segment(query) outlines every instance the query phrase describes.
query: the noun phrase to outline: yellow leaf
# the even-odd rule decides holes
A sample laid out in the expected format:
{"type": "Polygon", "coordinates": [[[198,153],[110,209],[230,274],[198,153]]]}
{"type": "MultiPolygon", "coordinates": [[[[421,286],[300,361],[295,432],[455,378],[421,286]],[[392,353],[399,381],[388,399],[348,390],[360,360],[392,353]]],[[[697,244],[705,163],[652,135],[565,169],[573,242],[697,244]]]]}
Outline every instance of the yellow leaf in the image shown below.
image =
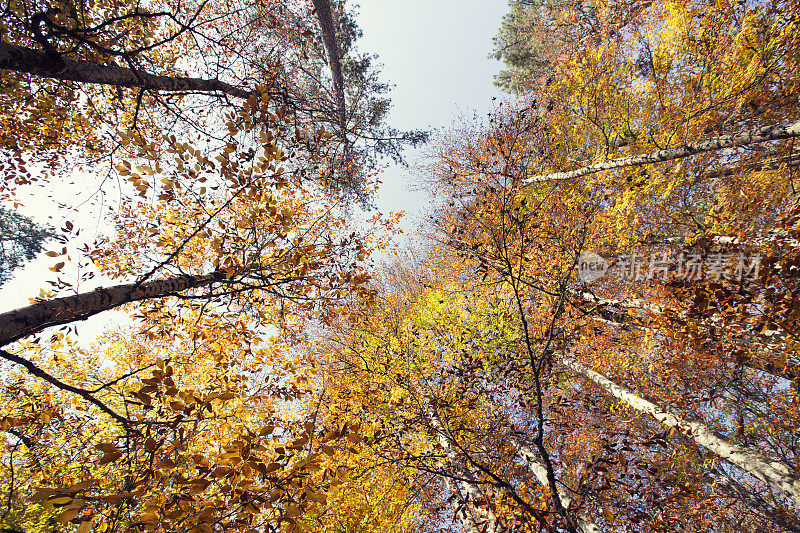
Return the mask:
{"type": "Polygon", "coordinates": [[[34,494],[31,498],[33,502],[38,502],[58,492],[57,489],[50,488],[46,488],[42,487],[43,488],[38,488],[34,494]]]}
{"type": "Polygon", "coordinates": [[[303,511],[300,508],[292,506],[288,506],[285,512],[285,516],[291,517],[293,518],[302,515],[303,511]]]}

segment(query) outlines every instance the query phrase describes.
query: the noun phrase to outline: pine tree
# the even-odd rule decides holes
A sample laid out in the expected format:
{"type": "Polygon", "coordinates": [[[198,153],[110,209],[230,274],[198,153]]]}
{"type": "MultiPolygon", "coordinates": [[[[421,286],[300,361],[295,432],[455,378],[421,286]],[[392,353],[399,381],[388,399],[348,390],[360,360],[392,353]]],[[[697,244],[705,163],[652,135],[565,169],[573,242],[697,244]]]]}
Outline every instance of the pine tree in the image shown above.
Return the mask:
{"type": "Polygon", "coordinates": [[[37,224],[27,217],[13,210],[0,207],[0,286],[12,278],[13,271],[21,267],[25,262],[33,259],[43,248],[44,242],[57,236],[52,229],[37,224]]]}

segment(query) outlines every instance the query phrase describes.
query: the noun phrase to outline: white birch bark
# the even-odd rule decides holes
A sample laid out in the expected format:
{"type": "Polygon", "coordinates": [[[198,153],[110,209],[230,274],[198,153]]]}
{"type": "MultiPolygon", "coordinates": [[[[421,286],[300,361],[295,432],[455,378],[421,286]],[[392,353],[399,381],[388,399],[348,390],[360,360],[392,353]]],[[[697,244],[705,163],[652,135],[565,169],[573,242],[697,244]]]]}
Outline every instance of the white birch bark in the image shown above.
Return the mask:
{"type": "Polygon", "coordinates": [[[800,136],[800,120],[792,120],[778,124],[766,126],[752,130],[741,131],[735,134],[720,136],[646,154],[615,159],[599,163],[574,170],[526,177],[521,182],[522,187],[541,182],[569,180],[593,174],[601,171],[633,166],[639,166],[684,158],[701,153],[739,146],[754,144],[800,136]]]}
{"type": "MultiPolygon", "coordinates": [[[[721,247],[735,245],[743,245],[749,248],[762,248],[777,244],[783,247],[796,247],[800,246],[800,241],[777,232],[772,232],[767,236],[750,239],[744,241],[735,236],[723,235],[712,236],[709,241],[713,244],[721,247]]],[[[652,236],[638,242],[639,244],[646,245],[670,244],[681,245],[689,245],[686,237],[679,236],[669,237],[664,237],[652,236]]]]}
{"type": "MultiPolygon", "coordinates": [[[[426,397],[423,400],[423,408],[427,418],[435,432],[437,440],[444,450],[447,456],[450,468],[457,477],[461,478],[458,483],[465,493],[467,502],[474,502],[483,499],[483,494],[477,485],[470,481],[472,477],[465,463],[464,459],[458,451],[450,436],[446,431],[430,398],[426,397]]],[[[485,533],[502,533],[503,529],[494,513],[488,506],[483,509],[486,523],[485,533]]]]}
{"type": "MultiPolygon", "coordinates": [[[[751,340],[759,344],[763,349],[775,351],[781,349],[782,344],[786,342],[789,335],[785,330],[779,328],[762,332],[757,330],[751,325],[739,323],[742,334],[749,334],[751,340]]],[[[646,310],[656,314],[662,312],[663,308],[646,304],[643,300],[633,299],[624,299],[624,300],[600,298],[586,292],[580,296],[582,300],[600,306],[609,306],[624,309],[637,309],[646,310]]],[[[794,381],[798,379],[798,374],[792,366],[783,366],[770,362],[762,362],[753,358],[743,361],[743,366],[787,380],[794,381]]],[[[588,318],[596,322],[647,332],[650,328],[646,326],[599,316],[591,315],[588,318]]],[[[706,326],[720,326],[721,317],[710,317],[700,323],[706,326]]],[[[569,294],[578,295],[579,291],[569,290],[569,294]]],[[[686,317],[686,312],[681,312],[678,316],[686,317]]]]}
{"type": "Polygon", "coordinates": [[[618,307],[624,309],[641,309],[650,311],[654,313],[659,313],[663,311],[663,307],[651,305],[641,299],[630,298],[620,299],[601,298],[589,292],[580,292],[569,288],[567,292],[574,296],[579,295],[580,299],[586,302],[593,303],[600,306],[609,306],[618,307]]]}
{"type": "Polygon", "coordinates": [[[468,510],[468,505],[463,496],[459,488],[452,478],[448,477],[444,477],[445,484],[450,492],[454,495],[453,504],[455,515],[462,524],[464,530],[468,533],[481,533],[479,528],[470,512],[468,510]]]}
{"type": "Polygon", "coordinates": [[[669,408],[661,407],[633,393],[602,375],[582,365],[571,356],[560,356],[559,359],[562,364],[593,382],[606,392],[640,412],[648,414],[668,428],[674,428],[692,439],[699,445],[765,483],[774,490],[784,494],[800,506],[800,482],[793,477],[788,467],[780,462],[772,461],[759,453],[726,441],[716,436],[708,427],[701,423],[684,420],[669,408]]]}
{"type": "MultiPolygon", "coordinates": [[[[546,468],[540,462],[532,450],[523,444],[515,437],[509,434],[508,438],[515,450],[528,468],[544,487],[549,487],[549,483],[546,468]]],[[[601,533],[602,530],[589,518],[580,513],[577,517],[578,527],[582,533],[601,533]]],[[[559,489],[557,495],[564,509],[569,509],[572,499],[566,491],[559,489]]]]}
{"type": "Polygon", "coordinates": [[[717,486],[721,488],[727,495],[742,502],[756,510],[763,516],[777,525],[794,533],[800,533],[800,525],[793,521],[791,517],[787,515],[786,510],[766,500],[755,494],[721,471],[712,471],[711,474],[715,481],[717,486]]]}

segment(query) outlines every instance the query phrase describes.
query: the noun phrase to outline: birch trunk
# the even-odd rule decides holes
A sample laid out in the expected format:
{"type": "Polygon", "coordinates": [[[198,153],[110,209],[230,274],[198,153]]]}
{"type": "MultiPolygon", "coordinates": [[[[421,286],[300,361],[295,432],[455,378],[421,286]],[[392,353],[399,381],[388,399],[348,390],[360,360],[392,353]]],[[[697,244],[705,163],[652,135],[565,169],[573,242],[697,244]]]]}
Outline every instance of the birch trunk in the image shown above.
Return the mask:
{"type": "MultiPolygon", "coordinates": [[[[472,476],[466,466],[463,458],[459,453],[454,443],[446,431],[430,398],[425,397],[423,401],[423,407],[427,418],[435,432],[437,440],[444,450],[447,456],[449,464],[456,476],[461,478],[458,483],[467,495],[466,500],[475,502],[483,499],[483,494],[475,483],[471,482],[472,476]]],[[[485,514],[486,528],[481,530],[487,533],[502,533],[503,529],[500,525],[494,512],[487,506],[484,510],[485,514]]]]}
{"type": "Polygon", "coordinates": [[[454,506],[455,515],[461,522],[464,529],[467,533],[481,533],[481,532],[472,515],[468,511],[468,506],[459,488],[452,478],[445,477],[445,483],[448,489],[454,496],[453,506],[454,506]]]}
{"type": "Polygon", "coordinates": [[[775,524],[793,533],[800,533],[800,527],[792,517],[787,514],[786,510],[768,501],[753,493],[723,472],[719,471],[713,471],[711,475],[719,487],[732,498],[737,499],[756,510],[766,518],[775,524]]]}
{"type": "Polygon", "coordinates": [[[523,187],[540,182],[569,180],[593,174],[601,171],[632,166],[638,166],[680,159],[701,153],[739,146],[754,144],[800,136],[800,120],[793,120],[777,124],[763,127],[752,130],[746,130],[733,134],[716,137],[646,154],[615,159],[584,167],[576,170],[532,176],[520,180],[523,187]]]}
{"type": "MultiPolygon", "coordinates": [[[[546,469],[540,462],[532,450],[523,444],[515,437],[509,434],[508,437],[512,445],[529,469],[544,487],[549,487],[549,483],[546,469]]],[[[580,513],[577,517],[578,527],[582,533],[601,533],[602,530],[591,519],[580,513]]],[[[563,508],[568,510],[572,500],[568,493],[559,489],[557,496],[561,502],[563,508]]]]}
{"type": "Polygon", "coordinates": [[[763,455],[719,438],[704,424],[684,420],[670,409],[658,406],[618,385],[602,375],[578,363],[574,358],[562,355],[559,359],[564,366],[589,379],[605,391],[640,412],[648,414],[668,428],[674,428],[691,438],[699,445],[767,484],[771,488],[790,497],[796,504],[800,505],[800,482],[792,477],[789,468],[777,461],[771,461],[763,455]]]}
{"type": "Polygon", "coordinates": [[[605,306],[618,307],[622,309],[638,309],[647,310],[655,313],[659,313],[663,311],[662,307],[648,304],[645,300],[632,298],[618,299],[601,298],[589,292],[582,292],[572,289],[568,289],[568,294],[580,298],[583,302],[593,303],[599,306],[605,306]]]}
{"type": "Polygon", "coordinates": [[[222,93],[239,98],[246,99],[251,95],[250,91],[213,79],[155,75],[138,69],[125,68],[115,65],[104,65],[88,61],[61,58],[56,62],[45,53],[37,50],[0,42],[0,68],[59,80],[68,81],[171,92],[193,92],[222,93]]]}
{"type": "Polygon", "coordinates": [[[219,272],[201,275],[184,275],[138,284],[123,284],[107,288],[99,288],[89,292],[42,302],[0,314],[0,347],[42,330],[48,327],[86,319],[101,312],[109,310],[124,304],[148,299],[165,297],[190,289],[206,286],[224,279],[224,275],[219,272]]]}
{"type": "MultiPolygon", "coordinates": [[[[787,362],[783,364],[760,360],[753,358],[746,358],[741,364],[748,368],[794,382],[800,380],[800,372],[797,366],[787,362]]],[[[752,334],[752,340],[768,350],[778,350],[787,339],[789,334],[784,330],[779,329],[763,332],[759,332],[752,329],[747,329],[747,324],[739,324],[743,326],[742,334],[752,334]]],[[[589,293],[583,293],[582,300],[588,302],[593,303],[599,306],[609,306],[624,309],[644,309],[657,314],[661,312],[662,308],[646,305],[643,300],[628,299],[619,300],[599,298],[589,293]]],[[[602,316],[589,315],[589,318],[594,321],[611,325],[645,332],[651,329],[646,326],[602,316]]],[[[700,323],[706,325],[715,325],[720,320],[714,316],[700,323]]],[[[570,291],[571,294],[578,294],[578,291],[570,291]]],[[[686,316],[682,312],[680,316],[686,316]]]]}

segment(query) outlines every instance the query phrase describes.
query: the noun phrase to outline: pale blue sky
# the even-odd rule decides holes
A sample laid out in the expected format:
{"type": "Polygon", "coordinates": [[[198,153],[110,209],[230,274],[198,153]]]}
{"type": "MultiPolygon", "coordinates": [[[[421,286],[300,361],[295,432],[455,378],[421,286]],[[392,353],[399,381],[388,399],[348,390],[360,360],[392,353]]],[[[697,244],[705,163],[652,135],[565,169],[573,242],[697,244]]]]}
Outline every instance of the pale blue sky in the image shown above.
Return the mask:
{"type": "MultiPolygon", "coordinates": [[[[424,129],[446,127],[460,115],[483,114],[491,110],[492,97],[500,94],[493,84],[493,77],[501,67],[497,61],[488,59],[494,36],[507,9],[507,0],[360,0],[360,14],[358,21],[365,35],[358,43],[362,51],[378,54],[383,67],[383,79],[395,85],[391,95],[393,106],[389,123],[399,129],[424,129]]],[[[381,212],[403,210],[409,214],[403,226],[407,233],[413,231],[416,215],[428,205],[424,193],[410,190],[414,183],[413,170],[391,167],[382,176],[383,185],[377,204],[381,212]]],[[[413,158],[414,154],[409,150],[407,154],[413,158]]]]}

